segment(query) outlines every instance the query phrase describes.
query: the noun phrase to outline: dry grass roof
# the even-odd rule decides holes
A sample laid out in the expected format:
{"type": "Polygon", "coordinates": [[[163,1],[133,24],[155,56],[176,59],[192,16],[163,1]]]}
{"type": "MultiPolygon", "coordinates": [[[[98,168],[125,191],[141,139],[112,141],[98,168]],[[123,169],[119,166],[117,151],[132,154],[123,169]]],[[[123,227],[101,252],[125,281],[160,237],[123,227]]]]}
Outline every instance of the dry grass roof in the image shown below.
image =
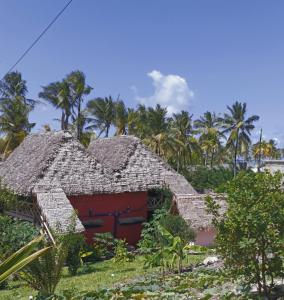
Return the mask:
{"type": "MultiPolygon", "coordinates": [[[[200,194],[198,195],[180,195],[174,199],[178,213],[190,224],[193,229],[206,229],[212,227],[212,215],[207,212],[207,208],[206,204],[205,199],[208,195],[204,194],[200,194]]],[[[227,204],[224,196],[220,195],[212,194],[211,197],[213,197],[216,202],[221,207],[219,212],[221,216],[226,212],[227,204]]]]}
{"type": "Polygon", "coordinates": [[[114,182],[120,182],[128,190],[149,190],[150,188],[168,186],[174,194],[192,194],[196,195],[197,193],[183,176],[179,174],[173,169],[162,159],[142,143],[140,139],[132,136],[118,136],[114,137],[94,140],[89,146],[88,151],[94,155],[101,165],[103,165],[109,174],[114,177],[114,182]]]}

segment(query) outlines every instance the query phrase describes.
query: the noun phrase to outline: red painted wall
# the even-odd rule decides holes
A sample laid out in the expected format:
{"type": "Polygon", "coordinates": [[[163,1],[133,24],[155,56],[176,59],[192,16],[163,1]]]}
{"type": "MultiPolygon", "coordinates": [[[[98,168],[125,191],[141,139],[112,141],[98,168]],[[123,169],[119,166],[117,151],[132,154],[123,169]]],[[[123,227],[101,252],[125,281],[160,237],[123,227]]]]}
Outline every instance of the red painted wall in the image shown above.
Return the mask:
{"type": "MultiPolygon", "coordinates": [[[[118,218],[141,217],[147,218],[147,192],[135,192],[133,193],[106,194],[75,196],[69,197],[70,202],[77,211],[81,221],[94,220],[99,219],[103,220],[103,226],[99,227],[86,229],[85,234],[87,241],[91,243],[95,233],[109,232],[113,233],[115,217],[111,216],[89,216],[89,210],[92,209],[94,214],[107,213],[112,213],[116,211],[122,212],[130,208],[130,211],[118,218]]],[[[142,224],[137,224],[121,225],[117,224],[117,233],[116,238],[126,239],[127,243],[134,246],[140,238],[142,228],[142,224]]]]}
{"type": "Polygon", "coordinates": [[[206,246],[212,246],[214,245],[214,241],[216,236],[216,230],[213,228],[208,228],[210,229],[202,230],[198,230],[196,233],[196,238],[195,242],[197,245],[206,246]]]}

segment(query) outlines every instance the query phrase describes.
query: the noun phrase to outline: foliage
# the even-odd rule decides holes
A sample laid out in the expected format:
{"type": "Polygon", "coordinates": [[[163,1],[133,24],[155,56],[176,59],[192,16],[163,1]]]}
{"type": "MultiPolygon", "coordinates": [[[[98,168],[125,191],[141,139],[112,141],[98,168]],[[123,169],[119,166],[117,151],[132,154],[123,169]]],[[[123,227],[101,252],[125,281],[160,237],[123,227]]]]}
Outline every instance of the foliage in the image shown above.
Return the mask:
{"type": "Polygon", "coordinates": [[[21,269],[34,261],[45,254],[45,255],[50,251],[50,247],[45,247],[41,249],[34,252],[39,244],[42,240],[43,236],[39,236],[20,249],[16,252],[0,263],[0,283],[4,282],[10,275],[17,272],[21,269]]]}
{"type": "Polygon", "coordinates": [[[183,241],[187,242],[192,241],[195,239],[195,234],[194,232],[186,222],[180,215],[174,215],[170,213],[168,213],[162,217],[159,221],[159,224],[165,228],[171,235],[180,237],[183,241]]]}
{"type": "Polygon", "coordinates": [[[127,244],[125,240],[118,239],[115,243],[114,254],[113,261],[116,263],[129,262],[134,260],[134,254],[127,250],[127,244]]]}
{"type": "Polygon", "coordinates": [[[115,245],[116,241],[113,236],[110,232],[105,232],[107,233],[96,233],[94,237],[94,242],[93,246],[94,254],[97,259],[103,259],[108,258],[113,256],[114,252],[115,245]]]}
{"type": "Polygon", "coordinates": [[[231,106],[227,106],[229,113],[225,113],[222,122],[222,126],[224,129],[223,133],[229,135],[227,141],[226,147],[232,149],[233,157],[234,171],[234,175],[236,175],[237,162],[237,158],[238,154],[243,155],[248,159],[249,151],[249,147],[251,143],[250,135],[253,129],[255,128],[254,123],[259,120],[259,116],[255,115],[246,118],[247,111],[247,107],[246,103],[242,103],[237,101],[231,106]]]}
{"type": "MultiPolygon", "coordinates": [[[[67,258],[70,247],[74,242],[73,238],[70,238],[70,233],[63,235],[56,235],[55,239],[56,243],[46,255],[37,259],[23,269],[20,275],[22,279],[28,283],[31,287],[38,291],[40,296],[48,296],[53,294],[58,283],[61,277],[63,268],[67,258]]],[[[50,244],[43,240],[43,246],[50,244]]]]}
{"type": "MultiPolygon", "coordinates": [[[[149,276],[153,276],[158,272],[158,268],[144,268],[144,260],[143,256],[135,255],[135,259],[130,262],[124,262],[117,264],[113,263],[113,260],[105,260],[93,263],[86,263],[81,267],[80,267],[76,276],[69,276],[67,268],[63,268],[63,274],[59,283],[56,289],[56,293],[63,296],[63,293],[67,299],[78,297],[80,299],[79,295],[84,295],[88,293],[95,293],[96,291],[109,290],[119,286],[123,289],[129,289],[134,285],[145,282],[145,289],[151,283],[149,276]]],[[[17,280],[10,281],[10,289],[6,290],[0,292],[0,300],[28,299],[30,295],[36,296],[35,291],[21,281],[17,280]]],[[[191,266],[199,264],[204,260],[205,256],[204,254],[190,255],[190,262],[191,266]]],[[[163,287],[164,286],[159,275],[157,279],[163,287]]],[[[169,279],[166,275],[164,283],[169,279]]],[[[195,279],[197,276],[195,273],[195,279]]],[[[184,264],[188,262],[185,261],[184,264]]]]}
{"type": "Polygon", "coordinates": [[[75,289],[66,290],[57,295],[54,296],[53,300],[94,300],[99,299],[103,300],[112,299],[138,299],[153,300],[168,299],[175,300],[198,299],[248,299],[233,291],[234,286],[229,282],[225,274],[219,271],[200,270],[194,272],[179,274],[180,275],[169,274],[163,277],[157,274],[152,274],[148,276],[134,280],[128,283],[121,284],[116,287],[105,288],[94,291],[79,291],[75,289]]]}
{"type": "Polygon", "coordinates": [[[218,210],[218,206],[213,199],[207,198],[209,210],[214,216],[214,224],[217,230],[217,236],[216,241],[220,255],[224,258],[225,264],[229,271],[234,278],[243,277],[247,285],[257,284],[259,293],[264,292],[265,296],[269,297],[274,286],[274,280],[278,277],[283,277],[283,247],[284,225],[284,194],[281,187],[282,174],[278,173],[274,175],[266,173],[241,173],[227,185],[227,197],[228,209],[224,217],[219,216],[218,210]]]}
{"type": "Polygon", "coordinates": [[[69,240],[67,241],[68,247],[68,253],[66,259],[66,264],[68,267],[69,274],[73,276],[77,274],[78,269],[81,265],[82,264],[81,255],[82,250],[85,243],[84,236],[81,234],[74,233],[70,232],[66,238],[67,239],[69,240]]]}
{"type": "Polygon", "coordinates": [[[4,158],[5,157],[10,154],[22,141],[35,125],[35,123],[29,123],[29,114],[34,108],[36,101],[27,98],[26,95],[28,91],[26,84],[26,81],[22,79],[21,73],[17,72],[12,72],[5,75],[3,79],[0,82],[0,132],[4,134],[4,139],[3,139],[5,146],[2,150],[4,158]]]}
{"type": "Polygon", "coordinates": [[[233,177],[233,172],[231,168],[217,167],[211,168],[200,166],[191,170],[184,173],[184,174],[187,179],[198,192],[205,192],[205,190],[211,190],[217,192],[224,192],[224,187],[233,177]]]}
{"type": "Polygon", "coordinates": [[[0,259],[5,258],[13,253],[18,250],[33,239],[38,233],[38,229],[36,228],[30,223],[23,221],[15,220],[10,217],[6,216],[0,216],[0,259]]]}

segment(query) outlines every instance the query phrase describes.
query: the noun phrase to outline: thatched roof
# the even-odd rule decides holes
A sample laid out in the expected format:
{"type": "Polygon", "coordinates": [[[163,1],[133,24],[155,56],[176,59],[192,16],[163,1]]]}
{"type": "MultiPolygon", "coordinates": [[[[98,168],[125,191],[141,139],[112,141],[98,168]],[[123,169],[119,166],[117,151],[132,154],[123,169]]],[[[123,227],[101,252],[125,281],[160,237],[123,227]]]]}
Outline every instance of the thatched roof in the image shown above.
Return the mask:
{"type": "Polygon", "coordinates": [[[118,136],[116,137],[106,138],[94,140],[89,146],[88,151],[93,154],[100,164],[104,166],[109,175],[114,176],[114,181],[120,184],[122,189],[129,191],[150,190],[148,189],[165,186],[168,186],[174,194],[197,194],[197,193],[185,178],[174,170],[163,160],[142,143],[140,139],[132,136],[118,136]]]}
{"type": "Polygon", "coordinates": [[[0,167],[0,176],[6,185],[17,193],[23,195],[31,195],[35,186],[44,178],[46,182],[52,183],[54,179],[59,183],[66,195],[92,194],[96,192],[111,191],[111,180],[104,172],[102,167],[94,157],[88,154],[83,146],[68,132],[59,131],[61,132],[51,132],[29,135],[23,142],[8,158],[0,167]]]}
{"type": "MultiPolygon", "coordinates": [[[[42,212],[51,227],[55,227],[59,223],[66,227],[74,211],[67,197],[71,195],[85,195],[145,191],[154,188],[168,186],[175,196],[178,212],[196,228],[208,227],[211,222],[211,217],[207,215],[203,197],[196,192],[183,176],[179,174],[164,161],[149,149],[137,138],[130,136],[123,136],[94,140],[87,150],[68,132],[59,132],[51,132],[29,135],[17,149],[0,165],[0,176],[5,184],[17,193],[23,195],[35,195],[42,212]]],[[[76,225],[78,232],[84,227],[77,218],[76,225]]]]}
{"type": "MultiPolygon", "coordinates": [[[[205,199],[208,196],[205,194],[200,194],[198,195],[180,195],[174,199],[178,213],[190,224],[192,228],[197,230],[202,229],[213,228],[212,221],[212,215],[208,214],[205,199]]],[[[227,206],[224,196],[220,195],[212,194],[211,197],[213,197],[216,202],[220,205],[220,210],[219,212],[222,216],[226,212],[227,206]]]]}
{"type": "Polygon", "coordinates": [[[37,202],[41,212],[41,214],[47,221],[50,227],[57,230],[63,231],[63,232],[74,226],[74,230],[77,232],[81,232],[85,230],[81,222],[77,216],[71,204],[66,195],[60,186],[60,184],[55,182],[55,181],[51,184],[43,179],[35,188],[34,192],[37,198],[37,202]]]}

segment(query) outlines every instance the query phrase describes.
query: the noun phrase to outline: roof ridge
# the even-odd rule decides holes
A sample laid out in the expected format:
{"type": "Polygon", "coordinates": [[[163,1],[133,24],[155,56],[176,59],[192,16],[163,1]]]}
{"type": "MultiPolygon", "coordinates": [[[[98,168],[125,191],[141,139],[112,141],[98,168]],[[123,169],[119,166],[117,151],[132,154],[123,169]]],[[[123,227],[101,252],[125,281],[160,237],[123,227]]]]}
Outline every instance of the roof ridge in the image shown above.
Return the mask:
{"type": "Polygon", "coordinates": [[[49,160],[50,163],[48,163],[40,170],[40,174],[37,177],[34,185],[32,189],[31,188],[31,193],[33,193],[35,188],[45,176],[48,172],[51,167],[52,167],[57,156],[63,148],[69,141],[74,140],[75,140],[74,136],[68,131],[64,131],[60,130],[62,131],[55,131],[32,134],[35,135],[40,136],[47,134],[62,134],[59,145],[59,147],[57,147],[53,150],[51,154],[51,158],[49,160]]]}

